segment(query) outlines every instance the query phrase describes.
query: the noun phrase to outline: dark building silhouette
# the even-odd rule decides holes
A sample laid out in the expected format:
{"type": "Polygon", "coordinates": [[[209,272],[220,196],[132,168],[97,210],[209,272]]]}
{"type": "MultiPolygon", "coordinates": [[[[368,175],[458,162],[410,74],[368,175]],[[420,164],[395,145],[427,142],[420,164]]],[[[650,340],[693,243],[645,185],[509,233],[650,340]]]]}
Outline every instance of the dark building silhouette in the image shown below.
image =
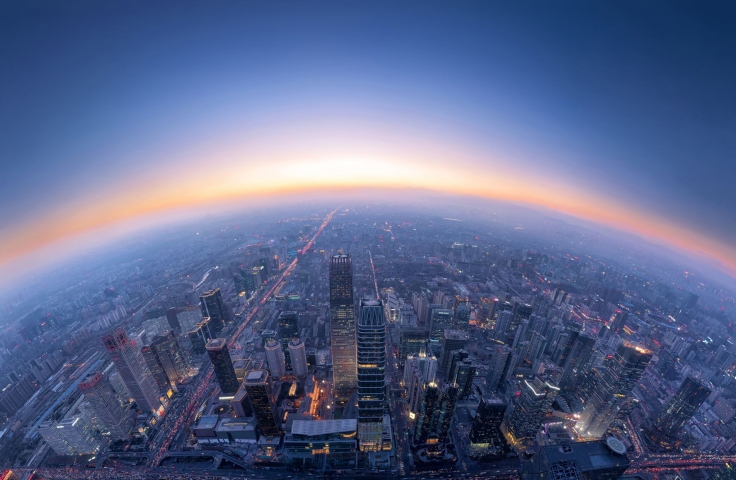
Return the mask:
{"type": "Polygon", "coordinates": [[[290,353],[288,346],[292,340],[299,339],[298,316],[297,312],[293,311],[284,311],[279,315],[278,322],[278,333],[282,349],[284,353],[286,369],[291,371],[292,367],[290,353]]]}
{"type": "Polygon", "coordinates": [[[356,334],[357,340],[357,371],[359,420],[358,425],[359,446],[361,451],[377,451],[381,449],[382,426],[384,409],[386,404],[385,372],[386,354],[384,306],[382,300],[361,300],[356,334]]]}
{"type": "Polygon", "coordinates": [[[501,435],[501,425],[508,405],[500,399],[483,397],[479,404],[474,418],[469,437],[472,444],[481,447],[492,447],[499,442],[501,435]]]}
{"type": "Polygon", "coordinates": [[[267,370],[251,370],[246,373],[244,379],[244,384],[260,434],[267,437],[275,437],[280,435],[281,429],[273,399],[273,395],[269,381],[269,376],[267,370]]]}
{"type": "Polygon", "coordinates": [[[223,394],[228,395],[236,394],[239,384],[229,353],[227,345],[227,341],[223,338],[217,338],[209,341],[206,346],[207,351],[214,369],[215,374],[223,394]]]}
{"type": "Polygon", "coordinates": [[[214,290],[210,290],[204,293],[200,298],[202,313],[203,317],[210,319],[210,328],[213,335],[217,335],[224,328],[225,324],[231,322],[229,311],[223,300],[220,288],[214,290]]]}
{"type": "Polygon", "coordinates": [[[683,382],[677,392],[664,406],[660,414],[655,421],[649,437],[663,449],[670,449],[678,446],[678,436],[685,425],[693,416],[710,394],[711,390],[691,377],[687,377],[683,382]]]}

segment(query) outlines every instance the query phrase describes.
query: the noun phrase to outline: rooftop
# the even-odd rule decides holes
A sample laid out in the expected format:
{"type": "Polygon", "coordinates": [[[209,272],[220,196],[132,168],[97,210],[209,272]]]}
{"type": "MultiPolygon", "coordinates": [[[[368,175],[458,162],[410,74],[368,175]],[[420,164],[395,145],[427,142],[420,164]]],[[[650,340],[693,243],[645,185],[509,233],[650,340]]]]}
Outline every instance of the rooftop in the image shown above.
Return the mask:
{"type": "Polygon", "coordinates": [[[343,419],[339,420],[294,420],[291,432],[294,435],[317,436],[331,434],[353,432],[357,430],[357,419],[343,419]]]}

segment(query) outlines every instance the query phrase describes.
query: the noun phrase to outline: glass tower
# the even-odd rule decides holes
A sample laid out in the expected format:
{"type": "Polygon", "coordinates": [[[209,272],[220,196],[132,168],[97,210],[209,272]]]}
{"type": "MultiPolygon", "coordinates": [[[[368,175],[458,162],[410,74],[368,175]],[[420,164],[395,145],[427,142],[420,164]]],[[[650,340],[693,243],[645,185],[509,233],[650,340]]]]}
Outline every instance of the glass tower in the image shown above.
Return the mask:
{"type": "Polygon", "coordinates": [[[342,406],[349,400],[350,396],[357,388],[356,345],[355,335],[356,331],[353,291],[353,284],[352,260],[350,255],[336,255],[331,257],[329,272],[330,302],[330,329],[333,369],[333,382],[335,401],[342,406]]]}
{"type": "Polygon", "coordinates": [[[386,357],[385,334],[385,319],[384,306],[382,300],[361,300],[359,318],[357,328],[357,373],[359,422],[358,426],[360,446],[361,451],[378,451],[381,447],[381,439],[383,414],[386,401],[385,394],[385,365],[386,357]]]}
{"type": "Polygon", "coordinates": [[[226,340],[223,338],[217,338],[209,341],[206,346],[207,351],[214,369],[214,371],[223,394],[229,395],[233,395],[238,391],[239,383],[229,353],[226,340]]]}

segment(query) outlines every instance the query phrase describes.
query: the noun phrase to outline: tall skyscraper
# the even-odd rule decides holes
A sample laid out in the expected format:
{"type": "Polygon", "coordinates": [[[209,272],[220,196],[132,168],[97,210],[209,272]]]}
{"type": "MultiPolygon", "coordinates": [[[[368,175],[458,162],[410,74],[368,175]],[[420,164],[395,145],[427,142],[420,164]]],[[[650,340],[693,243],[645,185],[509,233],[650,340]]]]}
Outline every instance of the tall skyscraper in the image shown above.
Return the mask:
{"type": "Polygon", "coordinates": [[[473,384],[476,371],[476,367],[468,358],[457,363],[454,369],[454,373],[451,380],[459,386],[459,394],[460,398],[466,398],[473,393],[473,384]]]}
{"type": "Polygon", "coordinates": [[[454,328],[460,330],[467,330],[469,324],[471,313],[471,308],[466,304],[461,304],[456,306],[454,316],[454,328]]]}
{"type": "Polygon", "coordinates": [[[516,442],[526,443],[534,439],[540,430],[547,413],[559,392],[559,388],[554,384],[539,377],[529,380],[524,380],[523,388],[511,414],[505,418],[506,428],[516,442]]]}
{"type": "Polygon", "coordinates": [[[231,322],[230,313],[222,298],[221,290],[219,289],[210,290],[204,293],[200,298],[200,304],[202,311],[202,316],[210,319],[210,327],[213,334],[216,335],[224,328],[225,324],[231,322]]]}
{"type": "Polygon", "coordinates": [[[504,345],[494,345],[490,361],[490,367],[488,372],[487,381],[488,386],[493,392],[502,389],[502,380],[505,379],[509,370],[514,368],[510,361],[512,352],[511,348],[504,345]]]}
{"type": "Polygon", "coordinates": [[[266,357],[269,371],[272,377],[277,379],[283,377],[286,371],[285,366],[285,357],[281,345],[278,341],[272,339],[265,345],[266,357]]]}
{"type": "Polygon", "coordinates": [[[417,327],[413,328],[409,327],[400,329],[400,360],[403,363],[409,355],[426,353],[429,339],[429,330],[425,327],[417,327]]]}
{"type": "Polygon", "coordinates": [[[304,343],[297,339],[293,339],[289,344],[288,349],[289,347],[290,356],[292,364],[292,372],[298,377],[304,377],[308,374],[306,351],[304,343]]]}
{"type": "Polygon", "coordinates": [[[456,403],[458,401],[460,394],[460,387],[455,383],[447,383],[442,390],[442,397],[440,413],[437,429],[437,436],[440,441],[445,441],[449,436],[452,419],[454,415],[456,403]]]}
{"type": "Polygon", "coordinates": [[[280,423],[274,403],[273,395],[269,381],[269,376],[267,370],[251,370],[246,373],[243,384],[247,392],[257,424],[260,435],[271,438],[279,436],[281,431],[280,423]]]}
{"type": "Polygon", "coordinates": [[[58,421],[46,421],[39,425],[38,430],[41,435],[58,455],[76,455],[97,453],[100,448],[100,443],[94,435],[94,429],[89,420],[85,415],[79,414],[72,417],[58,421]]]}
{"type": "Polygon", "coordinates": [[[587,401],[579,422],[575,427],[581,436],[599,438],[604,434],[640,378],[649,362],[652,356],[652,352],[644,347],[634,345],[628,342],[624,342],[618,348],[614,356],[606,361],[602,368],[593,370],[590,380],[592,384],[589,389],[592,393],[587,401]]]}
{"type": "Polygon", "coordinates": [[[114,363],[123,381],[140,409],[146,412],[158,412],[162,406],[159,397],[157,385],[135,340],[130,339],[122,327],[102,337],[103,343],[114,363]]]}
{"type": "Polygon", "coordinates": [[[382,300],[361,300],[357,330],[357,365],[358,387],[358,409],[359,413],[358,430],[359,446],[361,451],[379,451],[381,447],[381,442],[383,414],[386,403],[385,394],[385,374],[386,352],[384,306],[382,300]]]}
{"type": "Polygon", "coordinates": [[[565,390],[572,389],[576,384],[579,378],[589,364],[593,355],[593,351],[596,341],[595,337],[586,332],[582,332],[577,337],[573,343],[570,354],[567,357],[565,364],[563,366],[564,372],[560,382],[561,389],[565,390]]]}
{"type": "Polygon", "coordinates": [[[181,325],[178,318],[178,313],[176,308],[170,308],[166,310],[166,318],[168,323],[172,330],[178,333],[181,332],[181,325]]]}
{"type": "Polygon", "coordinates": [[[132,417],[124,411],[120,404],[117,396],[110,382],[105,378],[101,372],[95,372],[87,375],[78,385],[86,399],[90,404],[95,415],[100,425],[105,429],[105,433],[109,434],[110,438],[117,439],[127,439],[133,425],[132,417]]]}
{"type": "Polygon", "coordinates": [[[209,341],[206,346],[207,351],[214,369],[215,374],[223,394],[228,395],[233,395],[238,391],[239,383],[229,353],[227,345],[227,341],[223,338],[217,338],[209,341]]]}
{"type": "Polygon", "coordinates": [[[456,350],[463,350],[469,338],[466,332],[459,330],[448,329],[443,331],[442,342],[441,367],[446,371],[450,368],[449,361],[451,358],[451,353],[456,350]]]}
{"type": "Polygon", "coordinates": [[[415,426],[414,438],[413,439],[415,444],[424,444],[432,433],[435,431],[439,418],[441,403],[441,392],[439,387],[436,383],[432,382],[425,386],[418,410],[417,419],[415,426]]]}
{"type": "Polygon", "coordinates": [[[350,396],[357,388],[356,341],[356,326],[352,279],[353,275],[351,255],[333,255],[330,261],[329,277],[330,293],[330,329],[333,369],[333,384],[335,400],[339,404],[343,405],[348,401],[350,396]]]}
{"type": "Polygon", "coordinates": [[[150,347],[155,353],[167,377],[169,382],[174,384],[180,381],[186,376],[188,367],[187,362],[181,351],[173,330],[169,330],[163,334],[156,337],[152,340],[150,347]]]}
{"type": "Polygon", "coordinates": [[[501,430],[500,429],[506,410],[507,404],[500,399],[489,397],[484,395],[480,402],[476,411],[476,415],[473,421],[469,437],[471,443],[474,447],[485,448],[493,447],[500,443],[501,430]]]}
{"type": "Polygon", "coordinates": [[[292,370],[292,365],[290,357],[289,344],[293,339],[299,339],[298,316],[297,311],[284,311],[279,315],[278,322],[278,333],[285,358],[286,370],[292,370]]]}
{"type": "Polygon", "coordinates": [[[166,392],[170,386],[168,378],[161,363],[153,350],[150,346],[142,346],[141,352],[160,392],[166,392]]]}
{"type": "Polygon", "coordinates": [[[665,405],[654,423],[650,438],[657,443],[664,449],[670,449],[676,447],[678,443],[678,436],[687,422],[691,419],[698,409],[711,393],[710,389],[691,377],[687,377],[681,385],[677,392],[665,405]]]}

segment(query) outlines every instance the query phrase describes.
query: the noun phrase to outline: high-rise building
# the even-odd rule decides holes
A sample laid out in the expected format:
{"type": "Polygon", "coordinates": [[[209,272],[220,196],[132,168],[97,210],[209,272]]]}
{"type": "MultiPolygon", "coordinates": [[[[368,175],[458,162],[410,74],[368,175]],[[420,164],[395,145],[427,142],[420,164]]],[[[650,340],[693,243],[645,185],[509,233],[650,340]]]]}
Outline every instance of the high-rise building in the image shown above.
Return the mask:
{"type": "Polygon", "coordinates": [[[579,376],[583,373],[590,363],[593,355],[596,338],[587,332],[583,332],[578,335],[573,344],[570,352],[563,367],[564,371],[563,375],[560,381],[560,386],[563,391],[574,388],[577,383],[579,376]]]}
{"type": "Polygon", "coordinates": [[[279,315],[278,322],[278,332],[285,358],[286,370],[292,370],[292,365],[290,357],[289,344],[293,339],[299,339],[298,316],[297,311],[284,311],[279,315]]]}
{"type": "Polygon", "coordinates": [[[459,330],[448,329],[443,331],[442,340],[441,366],[446,372],[450,367],[449,362],[451,358],[451,353],[456,350],[463,350],[469,338],[466,332],[459,330]]]}
{"type": "Polygon", "coordinates": [[[456,374],[456,368],[458,364],[469,357],[469,352],[465,350],[453,350],[448,361],[449,365],[447,369],[446,380],[451,383],[455,382],[456,374]]]}
{"type": "Polygon", "coordinates": [[[507,404],[499,399],[484,395],[479,404],[472,425],[469,437],[472,445],[479,448],[491,448],[501,443],[501,425],[507,408],[507,404]]]}
{"type": "Polygon", "coordinates": [[[220,289],[209,290],[200,296],[200,304],[203,317],[210,318],[210,328],[213,335],[217,335],[224,328],[225,324],[231,322],[230,313],[222,298],[221,290],[220,289]]]}
{"type": "Polygon", "coordinates": [[[357,328],[357,366],[358,388],[358,431],[359,447],[361,451],[379,451],[381,447],[381,438],[383,426],[383,414],[386,403],[385,370],[386,356],[385,327],[385,314],[382,300],[365,300],[361,300],[357,328]]]}
{"type": "Polygon", "coordinates": [[[150,371],[155,381],[160,392],[166,392],[170,386],[169,380],[163,367],[154,350],[153,350],[150,345],[142,347],[141,352],[150,371]]]}
{"type": "Polygon", "coordinates": [[[524,380],[522,390],[511,414],[507,416],[504,423],[509,434],[513,436],[512,443],[526,443],[534,439],[540,430],[546,416],[559,391],[556,385],[539,377],[529,380],[524,380]]]}
{"type": "Polygon", "coordinates": [[[489,369],[487,379],[487,385],[492,391],[503,390],[502,380],[506,378],[507,373],[514,368],[510,361],[512,357],[512,352],[511,348],[504,345],[495,345],[491,355],[489,369]]]}
{"type": "Polygon", "coordinates": [[[445,441],[449,436],[452,419],[454,415],[456,403],[458,401],[460,393],[460,387],[454,383],[447,383],[442,390],[442,398],[439,418],[437,428],[437,436],[440,441],[445,441]]]}
{"type": "Polygon", "coordinates": [[[227,342],[224,338],[217,338],[209,341],[206,346],[207,351],[214,369],[215,375],[221,390],[224,395],[233,395],[237,392],[239,385],[234,367],[228,351],[227,342]]]}
{"type": "Polygon", "coordinates": [[[182,353],[173,330],[169,330],[153,339],[150,346],[155,353],[167,377],[170,384],[175,384],[186,377],[188,367],[186,359],[182,353]]]}
{"type": "Polygon", "coordinates": [[[687,422],[691,419],[698,409],[711,393],[710,389],[691,377],[687,377],[683,382],[677,392],[665,405],[654,423],[650,438],[657,443],[664,449],[670,449],[678,446],[678,436],[687,422]]]}
{"type": "Polygon", "coordinates": [[[267,370],[251,370],[246,373],[243,384],[247,392],[257,424],[260,435],[271,438],[279,436],[281,431],[281,422],[279,421],[269,380],[269,376],[267,370]]]}
{"type": "Polygon", "coordinates": [[[181,332],[181,325],[178,318],[178,314],[177,309],[172,307],[166,310],[166,318],[168,323],[172,330],[178,333],[181,332]]]}
{"type": "Polygon", "coordinates": [[[652,352],[645,348],[624,341],[618,348],[614,356],[606,361],[601,368],[593,369],[591,377],[590,396],[587,401],[579,422],[575,427],[581,436],[599,438],[604,434],[642,375],[652,356],[652,352]]]}
{"type": "Polygon", "coordinates": [[[292,366],[292,372],[298,377],[306,377],[308,370],[306,351],[304,343],[298,339],[293,339],[288,345],[292,366]]]}
{"type": "Polygon", "coordinates": [[[59,455],[76,455],[97,453],[100,448],[100,443],[94,435],[94,428],[85,415],[80,414],[73,417],[58,421],[45,421],[39,425],[38,430],[41,435],[55,452],[59,455]]]}
{"type": "Polygon", "coordinates": [[[461,304],[456,306],[454,316],[454,328],[460,330],[467,330],[469,324],[471,313],[471,308],[466,304],[461,304]]]}
{"type": "Polygon", "coordinates": [[[433,309],[430,305],[430,343],[431,347],[436,354],[442,346],[445,330],[449,330],[453,329],[454,313],[452,309],[442,308],[439,306],[435,305],[433,309]]]}
{"type": "Polygon", "coordinates": [[[208,319],[195,325],[193,329],[187,334],[192,345],[192,353],[199,355],[206,353],[206,345],[209,340],[213,338],[209,329],[209,319],[208,319]]]}
{"type": "Polygon", "coordinates": [[[435,356],[430,353],[428,354],[413,354],[408,356],[404,367],[404,379],[405,385],[409,385],[412,373],[415,367],[420,371],[425,382],[433,382],[436,378],[438,367],[438,362],[435,356]]]}
{"type": "Polygon", "coordinates": [[[403,363],[409,355],[426,353],[429,339],[429,330],[425,327],[418,327],[414,328],[402,328],[400,332],[400,360],[403,363]]]}
{"type": "Polygon", "coordinates": [[[455,367],[453,376],[451,380],[459,386],[459,394],[460,398],[466,398],[472,394],[473,386],[476,370],[476,366],[468,358],[457,363],[455,367]]]}
{"type": "Polygon", "coordinates": [[[117,396],[110,382],[105,378],[101,372],[95,372],[87,375],[78,385],[86,399],[90,404],[100,426],[104,428],[106,433],[113,439],[127,439],[133,425],[132,417],[125,412],[120,404],[117,396]]]}
{"type": "Polygon", "coordinates": [[[425,386],[418,411],[413,440],[415,444],[424,444],[432,433],[435,431],[439,418],[441,403],[441,392],[439,387],[436,383],[432,382],[425,386]]]}
{"type": "Polygon", "coordinates": [[[330,329],[333,371],[333,383],[334,395],[337,403],[343,405],[349,400],[350,396],[357,388],[356,343],[356,326],[352,279],[353,281],[352,261],[350,255],[333,255],[330,261],[329,277],[330,295],[330,329]]]}
{"type": "Polygon", "coordinates": [[[508,333],[513,317],[513,313],[509,310],[504,310],[499,312],[495,324],[493,334],[494,339],[504,342],[506,342],[508,337],[508,333]]]}
{"type": "Polygon", "coordinates": [[[270,373],[272,377],[277,379],[283,377],[286,371],[285,366],[285,357],[280,343],[275,340],[269,340],[265,347],[267,364],[270,373]]]}
{"type": "Polygon", "coordinates": [[[106,335],[102,339],[104,345],[114,363],[121,378],[140,409],[146,412],[158,413],[162,406],[159,397],[157,384],[150,371],[136,341],[129,339],[124,329],[121,327],[106,335]]]}

